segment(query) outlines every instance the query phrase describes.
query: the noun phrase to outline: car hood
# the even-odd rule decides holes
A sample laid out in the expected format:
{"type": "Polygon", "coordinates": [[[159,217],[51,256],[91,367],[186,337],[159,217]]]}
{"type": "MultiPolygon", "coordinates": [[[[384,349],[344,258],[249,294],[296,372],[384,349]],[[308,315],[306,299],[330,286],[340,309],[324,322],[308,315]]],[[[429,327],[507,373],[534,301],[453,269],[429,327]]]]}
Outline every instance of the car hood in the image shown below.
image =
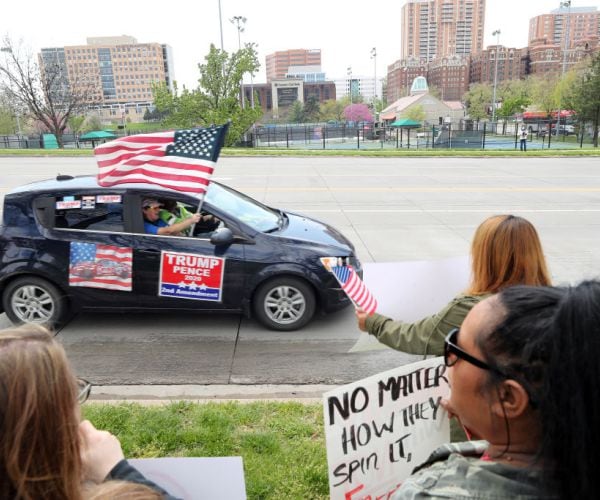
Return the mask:
{"type": "Polygon", "coordinates": [[[315,244],[322,246],[333,246],[346,253],[350,254],[354,254],[354,246],[344,235],[334,228],[326,224],[299,214],[288,212],[283,212],[287,217],[287,224],[280,230],[272,234],[276,235],[279,237],[297,241],[315,244]]]}

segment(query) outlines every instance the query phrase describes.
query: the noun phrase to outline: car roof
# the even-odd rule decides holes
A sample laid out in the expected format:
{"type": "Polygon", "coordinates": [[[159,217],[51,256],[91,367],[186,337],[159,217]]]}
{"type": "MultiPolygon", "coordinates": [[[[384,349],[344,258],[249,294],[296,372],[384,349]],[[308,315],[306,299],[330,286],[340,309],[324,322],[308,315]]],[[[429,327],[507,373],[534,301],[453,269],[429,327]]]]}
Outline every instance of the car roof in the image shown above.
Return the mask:
{"type": "Polygon", "coordinates": [[[56,178],[39,181],[16,187],[9,191],[6,195],[28,192],[51,192],[69,190],[74,190],[91,189],[101,191],[110,191],[132,189],[171,192],[177,193],[177,191],[154,184],[146,183],[127,183],[109,187],[100,186],[97,181],[97,177],[93,175],[79,176],[58,175],[56,178]]]}

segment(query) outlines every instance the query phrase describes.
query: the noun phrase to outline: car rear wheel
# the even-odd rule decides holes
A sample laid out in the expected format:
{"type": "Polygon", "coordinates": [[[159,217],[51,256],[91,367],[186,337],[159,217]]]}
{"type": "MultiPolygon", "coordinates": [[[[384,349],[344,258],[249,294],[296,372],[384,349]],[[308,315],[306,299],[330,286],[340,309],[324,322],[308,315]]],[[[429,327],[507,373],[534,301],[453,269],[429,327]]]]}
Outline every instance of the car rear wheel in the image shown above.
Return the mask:
{"type": "Polygon", "coordinates": [[[6,314],[14,324],[31,323],[37,323],[52,326],[59,325],[65,318],[67,311],[67,299],[56,286],[41,278],[31,276],[16,279],[7,286],[3,295],[3,304],[6,314]]]}
{"type": "Polygon", "coordinates": [[[308,323],[314,314],[316,302],[314,293],[310,286],[301,280],[290,277],[283,277],[273,279],[262,285],[255,294],[253,306],[257,319],[268,328],[281,331],[291,331],[301,328],[308,323]]]}

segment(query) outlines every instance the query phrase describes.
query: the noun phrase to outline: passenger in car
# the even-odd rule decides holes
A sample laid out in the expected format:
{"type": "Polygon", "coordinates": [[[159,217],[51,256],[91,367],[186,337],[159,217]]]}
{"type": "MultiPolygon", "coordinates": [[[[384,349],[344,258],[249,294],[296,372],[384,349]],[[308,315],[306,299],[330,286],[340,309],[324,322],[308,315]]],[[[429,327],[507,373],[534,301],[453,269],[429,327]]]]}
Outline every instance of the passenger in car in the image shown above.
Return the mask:
{"type": "Polygon", "coordinates": [[[146,233],[158,235],[181,235],[192,226],[200,221],[201,215],[197,213],[191,215],[180,222],[170,225],[160,218],[160,212],[162,205],[157,199],[151,198],[145,198],[142,203],[142,211],[144,219],[144,229],[146,233]]]}
{"type": "MultiPolygon", "coordinates": [[[[165,199],[160,202],[163,207],[159,212],[159,218],[170,226],[181,222],[192,216],[192,212],[186,209],[183,204],[171,199],[165,199]]],[[[219,226],[220,220],[213,215],[212,214],[202,213],[199,221],[196,225],[194,229],[195,232],[209,232],[214,230],[219,226]]],[[[192,228],[190,227],[180,232],[183,235],[190,235],[192,228]]]]}

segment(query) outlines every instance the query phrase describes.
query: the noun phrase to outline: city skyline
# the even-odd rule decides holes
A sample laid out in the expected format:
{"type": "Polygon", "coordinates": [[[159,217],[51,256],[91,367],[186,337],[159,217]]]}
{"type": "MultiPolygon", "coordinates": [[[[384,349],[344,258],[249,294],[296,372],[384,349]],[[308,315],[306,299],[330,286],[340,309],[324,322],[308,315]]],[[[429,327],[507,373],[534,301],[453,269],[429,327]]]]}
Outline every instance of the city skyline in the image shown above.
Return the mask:
{"type": "MultiPolygon", "coordinates": [[[[348,3],[335,0],[329,2],[303,1],[284,11],[266,0],[247,2],[239,0],[221,0],[223,48],[230,53],[238,49],[238,38],[241,43],[257,42],[261,68],[253,82],[266,82],[265,57],[273,52],[291,49],[320,49],[322,53],[322,69],[329,79],[341,78],[351,66],[353,75],[385,77],[388,66],[401,58],[401,10],[405,0],[383,0],[377,3],[377,10],[351,9],[348,3]],[[235,16],[245,17],[244,31],[238,33],[237,27],[228,20],[235,16]],[[376,47],[376,60],[371,57],[372,47],[376,47]]],[[[196,16],[190,14],[188,4],[175,5],[165,12],[164,3],[147,0],[140,11],[141,4],[106,0],[102,9],[90,16],[74,0],[57,0],[51,4],[35,0],[33,6],[34,18],[26,16],[18,5],[10,2],[3,10],[4,23],[0,24],[0,34],[10,36],[14,42],[22,41],[35,55],[43,48],[85,44],[87,37],[127,35],[137,38],[138,42],[168,44],[173,48],[175,79],[179,84],[195,89],[199,75],[196,65],[203,62],[212,42],[220,49],[219,0],[206,0],[197,6],[196,16]],[[68,10],[68,15],[60,15],[68,10]]],[[[494,30],[501,29],[500,45],[521,48],[527,45],[529,21],[532,17],[550,12],[559,7],[559,0],[486,0],[483,48],[495,43],[494,30]]],[[[573,1],[573,7],[600,7],[599,0],[573,1]]]]}

